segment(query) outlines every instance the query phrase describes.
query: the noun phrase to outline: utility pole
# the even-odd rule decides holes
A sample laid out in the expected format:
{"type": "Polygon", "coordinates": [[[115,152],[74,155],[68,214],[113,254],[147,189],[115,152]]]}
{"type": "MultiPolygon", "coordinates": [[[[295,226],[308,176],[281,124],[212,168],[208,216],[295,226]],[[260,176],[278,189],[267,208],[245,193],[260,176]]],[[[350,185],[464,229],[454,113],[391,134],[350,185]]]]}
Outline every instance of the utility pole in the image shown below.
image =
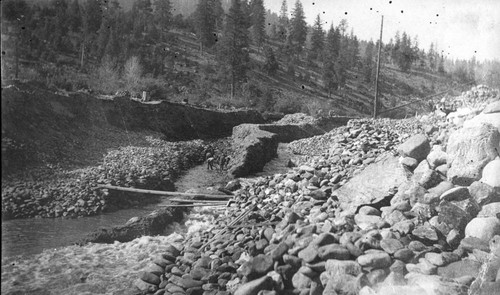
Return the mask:
{"type": "Polygon", "coordinates": [[[382,39],[383,25],[383,16],[382,14],[381,20],[381,24],[380,35],[378,51],[378,58],[377,63],[376,80],[375,93],[374,102],[374,109],[373,118],[376,118],[378,114],[378,97],[379,89],[378,91],[379,85],[380,68],[382,39]]]}

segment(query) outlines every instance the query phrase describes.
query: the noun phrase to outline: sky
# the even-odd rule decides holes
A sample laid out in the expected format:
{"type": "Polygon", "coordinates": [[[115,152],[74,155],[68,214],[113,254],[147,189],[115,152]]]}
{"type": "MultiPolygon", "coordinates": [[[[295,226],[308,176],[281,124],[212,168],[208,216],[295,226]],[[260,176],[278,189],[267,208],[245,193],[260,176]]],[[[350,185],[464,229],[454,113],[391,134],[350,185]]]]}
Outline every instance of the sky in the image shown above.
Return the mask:
{"type": "MultiPolygon", "coordinates": [[[[381,18],[384,14],[383,35],[382,42],[387,43],[394,37],[397,31],[404,31],[413,38],[418,35],[419,47],[428,51],[431,43],[437,44],[438,50],[448,57],[454,59],[469,59],[475,56],[477,60],[494,59],[500,60],[500,0],[367,0],[301,0],[308,24],[312,25],[318,13],[324,23],[323,29],[327,30],[332,22],[336,27],[342,18],[346,19],[349,25],[348,32],[353,28],[354,34],[363,40],[379,40],[381,18]]],[[[281,6],[283,0],[264,0],[266,8],[279,14],[281,6]]],[[[296,0],[287,0],[289,17],[293,10],[296,0]]]]}

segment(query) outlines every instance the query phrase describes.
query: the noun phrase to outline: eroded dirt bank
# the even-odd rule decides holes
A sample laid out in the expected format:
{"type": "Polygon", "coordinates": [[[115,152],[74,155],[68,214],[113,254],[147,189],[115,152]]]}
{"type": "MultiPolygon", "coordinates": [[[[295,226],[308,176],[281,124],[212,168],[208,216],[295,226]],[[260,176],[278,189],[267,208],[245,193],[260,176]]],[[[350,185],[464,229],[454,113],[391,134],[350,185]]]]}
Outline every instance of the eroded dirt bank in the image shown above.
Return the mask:
{"type": "Polygon", "coordinates": [[[65,95],[31,85],[16,82],[2,89],[2,218],[84,216],[96,214],[106,210],[134,206],[152,199],[124,196],[94,190],[99,183],[150,189],[173,190],[173,182],[179,173],[202,162],[206,143],[200,140],[177,142],[172,140],[188,140],[196,138],[211,139],[230,134],[233,127],[242,123],[260,123],[264,121],[259,113],[251,111],[220,112],[165,102],[143,103],[124,98],[100,99],[81,93],[65,95]]]}

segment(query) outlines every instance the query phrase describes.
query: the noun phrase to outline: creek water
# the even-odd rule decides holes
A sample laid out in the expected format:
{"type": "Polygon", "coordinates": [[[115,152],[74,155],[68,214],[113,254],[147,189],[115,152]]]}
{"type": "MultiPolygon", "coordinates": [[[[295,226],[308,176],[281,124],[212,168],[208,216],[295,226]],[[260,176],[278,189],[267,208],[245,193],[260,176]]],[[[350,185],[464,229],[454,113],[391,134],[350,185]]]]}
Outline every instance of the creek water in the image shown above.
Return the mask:
{"type": "MultiPolygon", "coordinates": [[[[150,204],[143,207],[121,210],[89,217],[70,219],[61,218],[49,219],[18,219],[2,221],[2,257],[8,257],[17,255],[36,254],[40,253],[45,249],[52,249],[71,245],[85,235],[101,227],[110,227],[124,224],[133,217],[146,215],[156,209],[164,202],[168,200],[167,198],[162,198],[159,204],[150,204]]],[[[189,170],[178,179],[175,184],[177,191],[184,192],[189,190],[199,192],[209,192],[211,187],[226,179],[225,173],[213,170],[207,170],[205,165],[199,165],[189,170]]]]}
{"type": "MultiPolygon", "coordinates": [[[[194,208],[185,220],[172,224],[167,231],[173,233],[168,236],[142,237],[126,243],[100,244],[91,243],[84,246],[71,245],[78,239],[97,228],[123,224],[132,217],[145,215],[157,208],[159,204],[152,204],[144,207],[117,211],[96,216],[76,219],[22,219],[2,221],[2,253],[1,284],[2,294],[133,294],[134,282],[138,279],[140,271],[145,270],[152,262],[152,258],[164,252],[168,244],[181,246],[185,234],[192,231],[209,228],[214,225],[218,214],[224,214],[224,210],[211,207],[194,208]]],[[[215,190],[214,186],[229,180],[224,172],[208,171],[205,165],[200,165],[189,170],[175,182],[177,191],[208,192],[215,190]]],[[[287,154],[285,146],[280,146],[278,157],[268,164],[261,175],[272,175],[275,169],[284,170],[291,155],[287,154]]]]}

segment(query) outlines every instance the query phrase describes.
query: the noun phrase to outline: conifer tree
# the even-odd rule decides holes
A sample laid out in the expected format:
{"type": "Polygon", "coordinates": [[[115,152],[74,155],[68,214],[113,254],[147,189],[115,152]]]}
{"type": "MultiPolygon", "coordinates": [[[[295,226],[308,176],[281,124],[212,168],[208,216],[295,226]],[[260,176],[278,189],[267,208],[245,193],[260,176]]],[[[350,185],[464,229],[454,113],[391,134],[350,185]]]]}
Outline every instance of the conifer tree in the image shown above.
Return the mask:
{"type": "Polygon", "coordinates": [[[290,28],[288,37],[292,44],[296,53],[301,53],[306,40],[307,34],[307,25],[305,20],[305,16],[302,4],[299,0],[297,0],[294,9],[292,13],[292,17],[290,21],[290,28]]]}
{"type": "Polygon", "coordinates": [[[374,45],[373,40],[370,40],[366,46],[364,59],[363,66],[364,80],[369,83],[372,81],[372,77],[374,66],[373,68],[374,62],[374,45]]]}
{"type": "Polygon", "coordinates": [[[215,2],[221,2],[212,0],[199,0],[195,13],[196,20],[195,25],[196,32],[200,41],[202,48],[205,47],[209,48],[213,46],[217,39],[216,31],[217,21],[218,18],[216,8],[217,6],[215,2]]]}
{"type": "Polygon", "coordinates": [[[397,31],[395,36],[394,39],[394,46],[392,47],[391,56],[391,60],[393,64],[398,64],[399,62],[400,50],[401,44],[401,40],[399,31],[397,31]]]}
{"type": "Polygon", "coordinates": [[[252,0],[250,4],[250,8],[251,12],[250,16],[251,20],[251,30],[252,40],[254,44],[260,48],[264,42],[266,37],[265,28],[265,16],[266,14],[263,2],[263,0],[252,0]]]}
{"type": "Polygon", "coordinates": [[[406,33],[407,32],[403,32],[401,40],[401,43],[399,47],[399,51],[397,63],[399,68],[404,72],[408,72],[410,70],[412,62],[413,62],[413,55],[412,51],[413,51],[411,44],[411,40],[406,33]]]}
{"type": "Polygon", "coordinates": [[[350,34],[348,47],[349,57],[349,61],[348,63],[350,68],[359,66],[358,65],[359,59],[359,42],[357,38],[354,34],[353,30],[351,30],[351,34],[350,34]]]}
{"type": "Polygon", "coordinates": [[[273,50],[271,46],[266,46],[264,49],[265,63],[263,67],[267,74],[271,76],[275,75],[279,68],[279,64],[276,58],[273,50]]]}
{"type": "Polygon", "coordinates": [[[338,59],[339,59],[340,37],[340,33],[339,28],[335,29],[332,23],[326,37],[325,50],[323,56],[323,68],[322,77],[324,82],[324,86],[327,90],[330,98],[332,90],[338,89],[339,83],[337,72],[335,72],[339,70],[340,66],[338,59]]]}
{"type": "Polygon", "coordinates": [[[232,95],[233,95],[238,84],[245,80],[249,62],[248,39],[248,33],[246,20],[243,13],[241,0],[233,0],[227,16],[222,39],[218,44],[218,59],[222,73],[228,73],[231,85],[232,95]]]}
{"type": "Polygon", "coordinates": [[[280,10],[280,16],[279,14],[277,33],[280,41],[285,42],[287,39],[289,24],[288,11],[287,4],[287,0],[283,0],[280,10]]]}
{"type": "MultiPolygon", "coordinates": [[[[444,57],[442,53],[439,60],[438,68],[438,72],[441,74],[444,74],[445,73],[444,62],[444,57]]],[[[474,79],[474,77],[469,76],[468,78],[471,79],[471,78],[474,79]]],[[[468,74],[470,75],[470,73],[468,74]]]]}
{"type": "Polygon", "coordinates": [[[322,27],[322,24],[319,13],[316,19],[312,30],[311,43],[311,51],[313,58],[318,58],[321,53],[322,53],[324,46],[324,42],[325,34],[322,27]]]}
{"type": "Polygon", "coordinates": [[[428,53],[429,67],[432,70],[430,71],[434,71],[436,69],[437,63],[436,57],[436,53],[434,45],[434,43],[431,43],[430,48],[428,53]]]}
{"type": "Polygon", "coordinates": [[[412,51],[411,49],[412,55],[412,61],[418,66],[420,63],[420,53],[418,37],[419,36],[415,36],[414,39],[412,46],[412,51]]]}

